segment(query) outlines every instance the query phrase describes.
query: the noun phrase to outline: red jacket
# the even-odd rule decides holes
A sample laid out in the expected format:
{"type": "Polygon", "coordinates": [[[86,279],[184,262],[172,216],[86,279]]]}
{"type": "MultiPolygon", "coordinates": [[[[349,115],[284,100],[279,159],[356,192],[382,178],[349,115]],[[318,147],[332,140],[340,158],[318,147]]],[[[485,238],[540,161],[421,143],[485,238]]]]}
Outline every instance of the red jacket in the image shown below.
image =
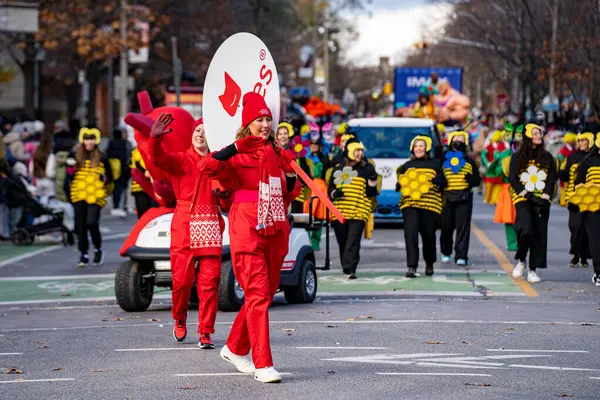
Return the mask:
{"type": "MultiPolygon", "coordinates": [[[[191,146],[186,152],[168,153],[161,147],[161,138],[150,138],[149,143],[150,157],[152,163],[168,174],[177,199],[177,206],[172,224],[172,241],[180,244],[184,247],[188,247],[190,231],[189,226],[191,209],[198,205],[219,206],[219,202],[213,191],[213,183],[211,179],[202,175],[197,165],[204,158],[191,146]]],[[[222,242],[217,246],[210,246],[200,251],[195,251],[196,256],[221,255],[222,251],[222,242]]],[[[218,212],[219,223],[222,233],[224,229],[224,221],[218,212]]]]}

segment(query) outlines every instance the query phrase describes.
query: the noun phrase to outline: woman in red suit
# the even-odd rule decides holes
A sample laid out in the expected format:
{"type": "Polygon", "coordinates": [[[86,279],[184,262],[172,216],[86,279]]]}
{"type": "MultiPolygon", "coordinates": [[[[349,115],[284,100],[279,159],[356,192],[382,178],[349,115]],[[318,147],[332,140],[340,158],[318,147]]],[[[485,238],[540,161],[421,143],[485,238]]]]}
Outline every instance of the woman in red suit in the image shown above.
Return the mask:
{"type": "Polygon", "coordinates": [[[186,321],[191,290],[195,281],[199,300],[199,321],[198,332],[200,336],[199,347],[206,349],[213,349],[214,345],[211,339],[213,333],[218,303],[218,288],[220,280],[222,245],[222,231],[224,223],[218,209],[218,199],[213,191],[211,179],[201,175],[196,165],[210,153],[205,137],[202,119],[197,120],[193,127],[192,145],[186,152],[170,153],[161,146],[162,136],[172,131],[168,128],[174,118],[169,114],[162,114],[153,124],[149,142],[149,152],[151,163],[168,174],[176,196],[177,203],[171,226],[171,242],[170,251],[172,274],[172,316],[175,321],[173,336],[179,342],[183,342],[187,334],[186,321]],[[195,232],[190,232],[190,226],[200,228],[195,232]]]}
{"type": "Polygon", "coordinates": [[[235,366],[241,372],[247,373],[254,372],[255,379],[262,382],[281,382],[281,375],[274,369],[270,345],[268,308],[279,286],[281,266],[287,253],[290,228],[286,211],[292,200],[299,195],[301,188],[290,162],[297,157],[291,150],[285,151],[276,143],[271,112],[264,100],[258,93],[250,92],[243,97],[242,126],[237,133],[235,143],[208,157],[199,166],[203,174],[216,178],[234,197],[229,215],[230,248],[235,276],[246,294],[244,304],[234,322],[227,342],[221,352],[221,357],[235,366]],[[252,349],[252,360],[248,355],[252,349]]]}

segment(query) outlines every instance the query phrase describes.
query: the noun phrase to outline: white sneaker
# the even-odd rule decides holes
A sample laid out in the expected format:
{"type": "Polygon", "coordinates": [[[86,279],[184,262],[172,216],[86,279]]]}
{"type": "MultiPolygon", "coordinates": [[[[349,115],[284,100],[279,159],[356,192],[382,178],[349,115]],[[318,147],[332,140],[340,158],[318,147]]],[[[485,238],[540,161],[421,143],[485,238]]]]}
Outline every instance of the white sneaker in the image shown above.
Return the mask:
{"type": "Polygon", "coordinates": [[[592,282],[596,285],[594,286],[600,287],[600,274],[596,273],[593,276],[592,282]]]}
{"type": "Polygon", "coordinates": [[[541,279],[538,274],[534,271],[529,270],[527,278],[528,282],[533,283],[537,283],[541,282],[541,279]]]}
{"type": "Polygon", "coordinates": [[[282,375],[278,372],[277,372],[273,366],[265,368],[256,369],[254,377],[256,381],[257,380],[263,383],[279,383],[282,379],[282,375]]]}
{"type": "Polygon", "coordinates": [[[449,263],[451,261],[451,257],[449,256],[442,255],[441,260],[442,263],[449,263]]]}
{"type": "Polygon", "coordinates": [[[255,366],[249,355],[244,356],[240,356],[235,354],[230,351],[226,344],[220,352],[221,358],[235,366],[239,372],[246,373],[252,373],[256,372],[255,366]]]}
{"type": "Polygon", "coordinates": [[[526,267],[526,266],[525,262],[521,261],[519,261],[515,267],[513,271],[512,276],[515,278],[521,277],[526,267]]]}

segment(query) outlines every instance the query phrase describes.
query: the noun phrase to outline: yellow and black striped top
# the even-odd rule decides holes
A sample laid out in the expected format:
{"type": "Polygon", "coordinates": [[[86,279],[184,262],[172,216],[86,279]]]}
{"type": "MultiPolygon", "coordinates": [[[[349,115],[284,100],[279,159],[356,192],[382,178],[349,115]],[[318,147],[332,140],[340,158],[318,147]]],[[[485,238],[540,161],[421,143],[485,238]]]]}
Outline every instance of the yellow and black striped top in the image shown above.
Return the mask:
{"type": "Polygon", "coordinates": [[[356,166],[352,169],[359,175],[345,179],[339,179],[343,181],[336,184],[335,171],[344,169],[341,165],[334,169],[334,176],[332,176],[329,186],[329,192],[330,196],[334,191],[341,191],[344,195],[333,200],[333,203],[346,219],[351,220],[359,220],[367,222],[369,220],[372,210],[372,206],[371,197],[377,196],[377,188],[368,186],[368,180],[377,180],[377,175],[374,168],[369,164],[362,166],[356,166]]]}
{"type": "MultiPolygon", "coordinates": [[[[549,195],[552,199],[555,193],[557,178],[557,170],[554,158],[550,153],[546,152],[547,161],[546,163],[547,167],[542,168],[536,164],[534,160],[530,160],[528,166],[534,166],[546,173],[545,186],[541,191],[535,191],[530,194],[540,197],[545,193],[549,195]]],[[[511,184],[509,190],[513,204],[516,205],[527,200],[527,198],[518,195],[525,189],[525,185],[520,179],[521,174],[527,170],[517,171],[517,156],[511,157],[509,172],[509,178],[511,184]]]]}
{"type": "Polygon", "coordinates": [[[107,173],[104,162],[100,162],[98,166],[94,167],[90,167],[90,160],[86,160],[84,166],[76,171],[70,187],[71,201],[73,203],[84,201],[88,204],[96,204],[103,208],[106,204],[106,199],[107,193],[104,180],[103,180],[107,173]]]}
{"type": "Polygon", "coordinates": [[[453,173],[450,168],[444,168],[444,173],[448,183],[445,191],[462,191],[467,190],[472,191],[471,185],[466,178],[467,175],[473,175],[474,173],[473,165],[467,161],[458,173],[453,173]]]}
{"type": "MultiPolygon", "coordinates": [[[[436,185],[432,185],[430,190],[422,195],[417,201],[408,196],[401,196],[399,204],[401,210],[409,207],[423,209],[441,214],[443,207],[442,192],[436,185]]],[[[441,166],[437,160],[429,160],[417,159],[415,160],[411,160],[402,165],[397,171],[397,176],[403,175],[409,168],[415,168],[420,175],[425,175],[427,181],[431,182],[436,176],[444,176],[441,166]]]]}
{"type": "Polygon", "coordinates": [[[591,155],[581,162],[574,184],[575,187],[580,184],[600,184],[600,154],[596,153],[591,155]]]}
{"type": "MultiPolygon", "coordinates": [[[[145,173],[145,164],[140,152],[138,148],[134,148],[132,151],[130,169],[138,168],[142,173],[145,173]]],[[[143,190],[140,186],[136,181],[132,179],[131,182],[131,193],[136,193],[143,192],[143,190]]]]}
{"type": "Polygon", "coordinates": [[[586,173],[586,183],[599,184],[600,184],[600,166],[592,166],[590,167],[589,167],[586,173]]]}
{"type": "Polygon", "coordinates": [[[582,161],[588,154],[587,152],[578,151],[566,158],[562,167],[559,172],[559,176],[560,180],[566,183],[564,189],[566,202],[569,203],[569,199],[575,189],[575,179],[576,179],[579,166],[582,161]]]}

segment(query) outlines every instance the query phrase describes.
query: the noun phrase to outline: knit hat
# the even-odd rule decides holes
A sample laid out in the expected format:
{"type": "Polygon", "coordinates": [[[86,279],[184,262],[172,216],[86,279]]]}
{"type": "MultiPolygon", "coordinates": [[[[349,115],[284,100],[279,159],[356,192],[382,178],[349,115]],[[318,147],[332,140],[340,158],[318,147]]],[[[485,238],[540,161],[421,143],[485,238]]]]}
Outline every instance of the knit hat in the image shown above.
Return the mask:
{"type": "Polygon", "coordinates": [[[267,105],[263,97],[257,93],[253,92],[249,92],[244,95],[242,103],[243,107],[242,114],[242,126],[246,126],[256,119],[262,117],[272,117],[271,111],[267,105]]]}
{"type": "Polygon", "coordinates": [[[199,118],[199,119],[195,121],[192,128],[192,131],[193,133],[198,126],[203,124],[203,118],[199,118]]]}

